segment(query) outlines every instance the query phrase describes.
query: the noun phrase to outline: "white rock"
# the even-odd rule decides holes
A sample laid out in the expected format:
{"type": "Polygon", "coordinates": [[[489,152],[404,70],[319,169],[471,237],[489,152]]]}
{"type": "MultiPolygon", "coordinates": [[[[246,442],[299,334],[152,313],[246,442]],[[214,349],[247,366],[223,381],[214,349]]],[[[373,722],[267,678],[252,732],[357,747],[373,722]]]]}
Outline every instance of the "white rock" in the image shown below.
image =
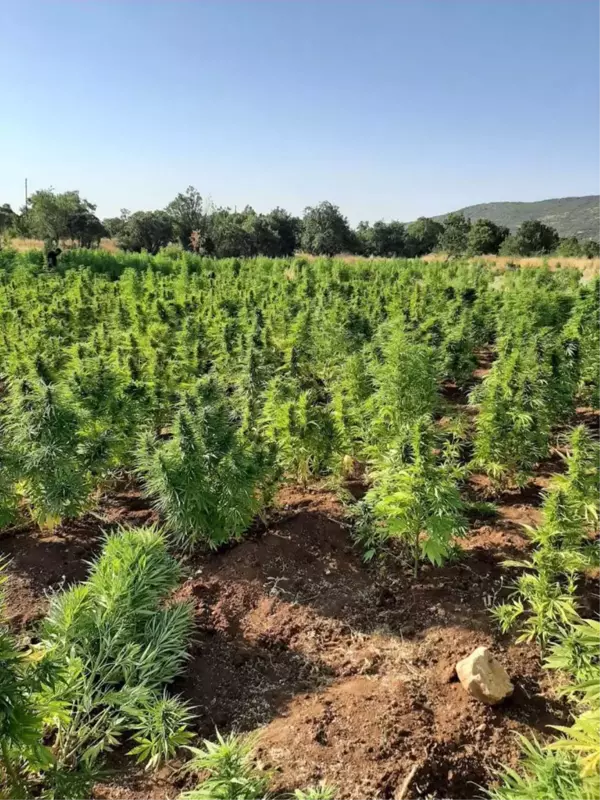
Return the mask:
{"type": "Polygon", "coordinates": [[[488,705],[494,705],[499,703],[514,692],[514,687],[505,669],[493,655],[488,648],[482,646],[473,651],[468,657],[458,662],[456,666],[457,675],[464,689],[476,699],[488,705]]]}

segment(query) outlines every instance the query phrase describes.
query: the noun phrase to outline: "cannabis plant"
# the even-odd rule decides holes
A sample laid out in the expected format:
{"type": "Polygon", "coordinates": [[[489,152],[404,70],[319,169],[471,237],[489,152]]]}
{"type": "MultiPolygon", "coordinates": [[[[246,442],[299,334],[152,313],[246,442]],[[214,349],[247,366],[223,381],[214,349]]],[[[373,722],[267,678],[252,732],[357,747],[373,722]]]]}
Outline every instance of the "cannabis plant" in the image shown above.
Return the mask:
{"type": "Polygon", "coordinates": [[[181,794],[179,800],[265,800],[268,796],[269,775],[258,768],[254,757],[255,739],[251,736],[244,736],[233,734],[222,736],[217,730],[215,743],[205,739],[201,748],[189,747],[193,757],[186,766],[186,771],[203,773],[207,776],[195,789],[181,794]]]}
{"type": "Polygon", "coordinates": [[[307,789],[297,789],[294,793],[294,800],[335,800],[337,789],[323,782],[315,786],[308,787],[307,789]]]}
{"type": "MultiPolygon", "coordinates": [[[[276,794],[269,790],[271,775],[259,767],[253,751],[257,739],[253,736],[243,736],[231,733],[227,736],[222,736],[217,730],[216,743],[205,739],[201,747],[189,747],[192,757],[186,766],[186,772],[201,773],[205,776],[203,781],[194,789],[179,795],[179,800],[282,800],[291,796],[276,794]]],[[[297,789],[292,796],[296,800],[335,800],[336,791],[331,787],[323,784],[306,790],[297,789]]]]}
{"type": "Polygon", "coordinates": [[[33,652],[22,652],[4,621],[5,605],[3,586],[6,580],[5,571],[8,562],[0,560],[0,797],[20,798],[29,796],[31,783],[36,779],[37,773],[52,769],[54,761],[51,751],[44,744],[44,731],[45,715],[58,712],[58,708],[51,709],[36,700],[37,694],[44,680],[51,682],[56,676],[36,659],[33,652]]]}
{"type": "Polygon", "coordinates": [[[497,773],[498,785],[486,793],[493,800],[541,800],[548,797],[554,800],[596,800],[600,787],[596,781],[583,777],[576,759],[570,753],[554,752],[546,748],[535,739],[531,740],[520,737],[522,760],[517,769],[506,767],[497,773]]]}
{"type": "Polygon", "coordinates": [[[19,463],[13,448],[9,445],[8,438],[0,426],[0,529],[9,525],[17,520],[19,511],[19,497],[16,484],[20,477],[19,463]]]}
{"type": "Polygon", "coordinates": [[[553,726],[564,734],[564,738],[557,739],[549,746],[552,750],[569,753],[576,756],[580,765],[582,778],[593,780],[600,786],[600,624],[597,620],[586,619],[579,621],[565,631],[563,635],[553,646],[545,664],[547,668],[559,670],[570,677],[569,682],[562,688],[562,693],[575,700],[578,712],[571,726],[553,726]]]}
{"type": "Polygon", "coordinates": [[[439,565],[450,555],[455,538],[463,536],[466,531],[466,523],[462,513],[463,506],[457,484],[452,473],[452,468],[445,464],[439,464],[433,451],[433,425],[427,418],[423,418],[405,432],[383,458],[381,465],[373,475],[373,485],[365,497],[365,502],[371,506],[378,526],[382,529],[384,538],[398,539],[404,543],[412,558],[414,575],[418,572],[419,563],[424,559],[439,565]]]}
{"type": "Polygon", "coordinates": [[[260,490],[270,488],[269,476],[272,472],[272,459],[269,450],[245,443],[232,417],[230,408],[222,392],[213,379],[200,381],[195,391],[185,394],[176,412],[171,439],[164,439],[148,431],[138,449],[137,464],[146,495],[152,498],[170,535],[179,547],[190,549],[200,542],[216,547],[243,534],[265,502],[260,490]]]}
{"type": "Polygon", "coordinates": [[[328,396],[315,380],[311,388],[303,388],[298,380],[275,377],[267,388],[260,425],[264,439],[276,446],[278,463],[283,471],[306,484],[310,477],[325,473],[333,467],[338,447],[335,424],[328,396]]]}
{"type": "Polygon", "coordinates": [[[18,462],[23,483],[23,490],[33,518],[42,525],[52,527],[65,517],[76,517],[85,509],[92,486],[88,465],[81,453],[82,438],[80,434],[81,418],[71,396],[63,385],[47,384],[40,380],[23,380],[13,381],[10,387],[7,420],[7,430],[18,462]]]}
{"type": "Polygon", "coordinates": [[[54,750],[60,766],[92,765],[121,742],[128,731],[133,733],[136,756],[157,765],[187,739],[184,729],[190,712],[175,699],[163,696],[164,687],[180,673],[185,661],[191,626],[190,607],[181,603],[163,604],[178,582],[179,569],[176,561],[168,554],[164,537],[156,527],[121,531],[107,538],[101,556],[93,563],[88,581],[52,596],[48,615],[42,626],[42,646],[53,662],[65,664],[64,673],[54,686],[42,687],[41,697],[59,700],[68,708],[68,717],[56,719],[53,726],[54,750]]]}
{"type": "Polygon", "coordinates": [[[474,466],[485,471],[496,489],[523,485],[529,477],[535,465],[548,454],[551,419],[546,398],[548,378],[544,365],[539,363],[534,346],[524,343],[522,348],[510,352],[505,356],[500,356],[483,382],[471,395],[471,401],[479,406],[474,444],[474,466]]]}
{"type": "Polygon", "coordinates": [[[373,422],[371,430],[371,440],[378,448],[390,443],[403,427],[415,422],[420,416],[433,413],[438,402],[438,372],[433,351],[428,346],[412,343],[398,320],[390,328],[390,334],[381,347],[381,361],[374,366],[375,391],[369,402],[373,422]]]}
{"type": "Polygon", "coordinates": [[[498,606],[492,612],[505,633],[518,622],[521,629],[520,640],[529,641],[536,639],[544,646],[557,636],[565,626],[577,619],[577,579],[597,558],[595,550],[590,542],[589,535],[597,518],[597,447],[583,427],[577,427],[569,435],[565,474],[555,476],[545,494],[542,510],[542,523],[536,528],[525,527],[535,547],[529,561],[507,561],[506,565],[527,570],[516,581],[510,600],[498,606]]]}

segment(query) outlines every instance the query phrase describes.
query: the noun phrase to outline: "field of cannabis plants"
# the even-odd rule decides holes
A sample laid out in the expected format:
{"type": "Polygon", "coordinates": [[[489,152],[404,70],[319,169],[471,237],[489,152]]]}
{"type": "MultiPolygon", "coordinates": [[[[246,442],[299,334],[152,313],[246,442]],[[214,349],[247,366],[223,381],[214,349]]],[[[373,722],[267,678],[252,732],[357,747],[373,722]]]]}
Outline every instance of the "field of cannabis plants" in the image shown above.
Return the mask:
{"type": "Polygon", "coordinates": [[[498,271],[477,262],[212,259],[170,251],[157,256],[68,251],[55,272],[44,268],[41,252],[0,251],[0,545],[4,594],[0,635],[0,793],[7,797],[331,798],[382,797],[594,798],[600,790],[600,629],[592,600],[597,596],[599,284],[570,269],[527,268],[498,271]],[[482,644],[492,649],[511,675],[515,694],[496,707],[484,706],[468,695],[454,675],[455,663],[482,644]]]}

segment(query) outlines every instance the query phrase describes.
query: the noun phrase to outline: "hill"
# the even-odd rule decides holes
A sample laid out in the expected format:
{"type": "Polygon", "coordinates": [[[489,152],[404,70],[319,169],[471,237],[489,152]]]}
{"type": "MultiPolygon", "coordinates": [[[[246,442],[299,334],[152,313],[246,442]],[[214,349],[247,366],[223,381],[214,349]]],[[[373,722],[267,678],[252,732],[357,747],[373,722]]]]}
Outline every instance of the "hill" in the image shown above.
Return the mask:
{"type": "MultiPolygon", "coordinates": [[[[600,195],[580,196],[544,200],[535,202],[501,202],[482,204],[458,209],[473,221],[480,218],[488,218],[494,222],[508,227],[513,231],[524,221],[537,219],[555,228],[561,237],[576,236],[581,239],[599,239],[600,195]]],[[[434,218],[442,222],[446,214],[434,218]]]]}

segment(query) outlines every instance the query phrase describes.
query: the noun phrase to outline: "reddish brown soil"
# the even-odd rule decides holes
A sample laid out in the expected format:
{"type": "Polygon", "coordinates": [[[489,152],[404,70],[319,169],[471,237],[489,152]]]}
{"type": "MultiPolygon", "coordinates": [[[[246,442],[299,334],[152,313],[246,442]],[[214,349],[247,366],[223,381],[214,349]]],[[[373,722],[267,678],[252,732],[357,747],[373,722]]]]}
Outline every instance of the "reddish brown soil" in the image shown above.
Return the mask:
{"type": "Polygon", "coordinates": [[[19,629],[42,617],[47,605],[47,594],[86,578],[90,560],[100,547],[105,533],[114,530],[119,524],[133,526],[155,521],[155,516],[147,501],[141,497],[138,489],[128,481],[121,480],[102,498],[96,511],[88,514],[77,520],[66,521],[51,531],[40,530],[35,526],[23,526],[0,531],[0,558],[9,560],[9,578],[6,589],[8,619],[14,628],[19,629]]]}
{"type": "MultiPolygon", "coordinates": [[[[406,797],[465,798],[480,795],[501,763],[515,763],[518,751],[515,733],[545,735],[548,725],[564,723],[569,713],[563,702],[555,699],[548,674],[541,668],[535,646],[516,645],[493,630],[488,608],[505,592],[510,576],[501,560],[523,554],[528,545],[520,523],[537,523],[540,486],[536,480],[530,488],[502,496],[497,520],[473,520],[462,560],[441,568],[425,567],[416,581],[399,560],[365,566],[351,541],[342,506],[329,491],[284,489],[267,528],[232,548],[188,562],[188,578],[177,593],[194,605],[196,628],[188,670],[173,688],[196,706],[198,734],[212,738],[216,725],[221,732],[262,729],[258,750],[261,762],[274,772],[273,788],[284,793],[323,780],[338,787],[338,798],[397,797],[407,775],[416,766],[406,797]],[[489,645],[509,672],[516,686],[514,696],[495,709],[470,700],[454,676],[455,663],[479,645],[489,645]]],[[[45,591],[85,576],[86,562],[98,548],[102,530],[120,523],[138,524],[154,517],[133,486],[122,485],[104,499],[96,516],[46,535],[22,528],[0,536],[0,552],[11,555],[9,609],[19,627],[43,613],[45,591]]],[[[152,776],[123,761],[120,754],[110,763],[115,772],[95,787],[96,798],[176,798],[184,780],[171,766],[152,776]]],[[[475,477],[469,492],[476,496],[486,487],[475,477]]]]}

